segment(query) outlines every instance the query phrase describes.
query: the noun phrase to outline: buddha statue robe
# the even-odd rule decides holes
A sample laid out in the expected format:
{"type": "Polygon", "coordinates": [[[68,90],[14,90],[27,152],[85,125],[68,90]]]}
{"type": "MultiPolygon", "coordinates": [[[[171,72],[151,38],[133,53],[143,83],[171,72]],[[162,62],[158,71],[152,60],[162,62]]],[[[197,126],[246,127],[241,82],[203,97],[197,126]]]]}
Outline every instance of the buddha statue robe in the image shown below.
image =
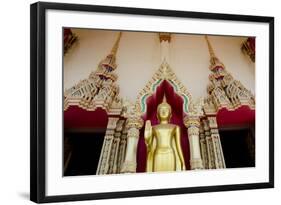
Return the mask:
{"type": "Polygon", "coordinates": [[[185,170],[185,165],[180,139],[180,128],[178,125],[170,124],[169,121],[171,117],[171,106],[166,102],[165,95],[162,103],[158,105],[157,110],[157,117],[159,121],[159,124],[151,127],[151,123],[148,119],[146,122],[145,129],[145,140],[147,151],[146,172],[172,171],[185,170]]]}

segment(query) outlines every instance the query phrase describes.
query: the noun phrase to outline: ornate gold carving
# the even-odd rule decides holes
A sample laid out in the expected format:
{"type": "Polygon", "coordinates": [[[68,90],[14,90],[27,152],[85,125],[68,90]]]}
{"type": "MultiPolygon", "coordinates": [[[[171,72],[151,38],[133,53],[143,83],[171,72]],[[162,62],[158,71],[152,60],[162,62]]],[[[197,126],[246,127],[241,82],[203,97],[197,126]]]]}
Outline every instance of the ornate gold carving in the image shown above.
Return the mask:
{"type": "Polygon", "coordinates": [[[88,78],[80,82],[64,92],[65,99],[64,100],[64,110],[67,110],[69,106],[78,106],[89,111],[94,111],[97,107],[101,108],[105,110],[110,114],[120,114],[122,107],[122,101],[118,95],[119,93],[119,87],[114,83],[117,79],[117,75],[113,71],[117,68],[116,61],[116,52],[117,52],[121,36],[121,31],[109,55],[105,56],[107,57],[99,63],[97,70],[91,73],[88,78]]]}
{"type": "Polygon", "coordinates": [[[68,52],[71,47],[77,42],[78,38],[76,34],[72,32],[73,31],[69,28],[65,28],[64,31],[64,55],[68,52]]]}
{"type": "Polygon", "coordinates": [[[101,152],[98,166],[96,174],[99,175],[104,174],[108,174],[110,170],[109,170],[111,163],[112,165],[112,160],[113,158],[111,152],[112,154],[112,147],[114,147],[116,142],[114,142],[114,135],[116,126],[119,119],[117,118],[109,118],[106,132],[104,139],[103,146],[101,152]]]}
{"type": "Polygon", "coordinates": [[[205,35],[205,38],[207,43],[210,56],[210,70],[212,70],[216,67],[220,67],[224,68],[225,67],[223,63],[216,57],[214,50],[211,44],[207,35],[205,35]]]}
{"type": "Polygon", "coordinates": [[[119,120],[116,125],[114,136],[114,138],[112,144],[109,161],[109,165],[108,174],[115,174],[117,173],[118,161],[119,153],[121,133],[125,121],[123,120],[119,120]]]}
{"type": "Polygon", "coordinates": [[[223,107],[229,110],[234,110],[238,108],[243,105],[247,105],[250,109],[255,109],[255,98],[252,93],[248,90],[238,81],[234,79],[230,73],[225,70],[225,66],[223,64],[216,56],[213,49],[207,36],[205,36],[209,51],[210,55],[210,68],[212,72],[209,77],[210,83],[207,88],[208,96],[205,100],[204,110],[207,115],[214,114],[223,107]]]}
{"type": "Polygon", "coordinates": [[[115,56],[116,56],[119,46],[120,41],[122,34],[122,32],[119,32],[117,39],[114,45],[111,50],[111,54],[115,56]]]}
{"type": "Polygon", "coordinates": [[[127,101],[124,105],[122,115],[123,117],[127,118],[127,128],[137,127],[135,128],[140,129],[143,125],[143,121],[141,117],[141,114],[137,105],[127,101]]]}
{"type": "Polygon", "coordinates": [[[136,106],[141,113],[142,114],[146,113],[146,109],[143,109],[143,103],[147,103],[142,101],[145,96],[146,98],[150,96],[154,93],[157,86],[160,85],[163,80],[167,80],[174,88],[175,92],[183,98],[185,102],[183,106],[185,106],[183,108],[184,112],[188,113],[188,108],[191,101],[192,100],[191,95],[187,90],[184,85],[180,82],[175,74],[167,62],[164,60],[160,66],[160,67],[153,76],[152,78],[138,95],[137,99],[136,106]]]}
{"type": "Polygon", "coordinates": [[[251,60],[254,64],[255,60],[255,37],[250,37],[248,38],[244,41],[243,42],[241,46],[241,49],[243,53],[250,57],[251,60]]]}
{"type": "Polygon", "coordinates": [[[204,124],[200,123],[199,132],[200,143],[200,147],[202,159],[203,167],[206,169],[208,169],[208,156],[207,145],[206,141],[205,134],[204,130],[203,125],[204,124]]]}
{"type": "MultiPolygon", "coordinates": [[[[100,64],[105,67],[110,69],[107,70],[110,72],[116,69],[117,65],[116,64],[116,55],[119,47],[119,43],[121,38],[122,33],[120,31],[117,38],[117,39],[111,50],[110,54],[106,56],[107,57],[103,60],[102,60],[100,64]]],[[[105,75],[109,73],[107,73],[102,73],[102,75],[105,75]]]]}
{"type": "Polygon", "coordinates": [[[206,140],[206,145],[208,157],[208,167],[210,169],[216,169],[225,168],[224,156],[223,153],[218,130],[216,118],[215,116],[208,116],[207,119],[202,120],[204,128],[206,140]]]}
{"type": "Polygon", "coordinates": [[[125,157],[126,148],[127,140],[127,127],[125,126],[124,125],[120,139],[120,147],[118,152],[117,167],[117,171],[115,172],[120,173],[121,171],[121,167],[124,161],[125,157]]]}
{"type": "Polygon", "coordinates": [[[187,128],[191,127],[194,127],[199,128],[200,126],[200,120],[198,116],[193,116],[192,115],[184,117],[183,122],[184,120],[184,124],[187,128]]]}
{"type": "Polygon", "coordinates": [[[216,117],[214,116],[210,116],[211,117],[208,117],[209,126],[211,129],[215,129],[219,126],[217,124],[216,117]]]}
{"type": "Polygon", "coordinates": [[[190,118],[195,118],[204,116],[203,105],[204,107],[204,98],[199,98],[198,100],[194,102],[195,101],[191,101],[191,104],[190,102],[189,107],[188,116],[190,116],[190,118]]]}

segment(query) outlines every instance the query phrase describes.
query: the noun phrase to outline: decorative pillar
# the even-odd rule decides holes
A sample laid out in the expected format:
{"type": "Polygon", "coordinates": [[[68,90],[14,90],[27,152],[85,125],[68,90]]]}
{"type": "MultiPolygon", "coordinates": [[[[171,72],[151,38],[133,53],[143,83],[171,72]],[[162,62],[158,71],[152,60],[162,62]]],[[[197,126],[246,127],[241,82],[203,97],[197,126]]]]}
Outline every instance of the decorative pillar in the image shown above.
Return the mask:
{"type": "Polygon", "coordinates": [[[209,123],[207,119],[204,119],[202,120],[203,124],[204,130],[206,142],[207,153],[208,157],[208,161],[207,168],[210,169],[215,169],[215,158],[214,154],[212,138],[211,137],[209,123]]]}
{"type": "Polygon", "coordinates": [[[139,137],[139,130],[143,125],[143,121],[140,117],[134,116],[136,117],[128,118],[127,121],[127,126],[128,130],[127,137],[127,144],[125,156],[125,159],[121,169],[121,173],[134,173],[136,172],[137,162],[136,160],[137,148],[139,137]]]}
{"type": "Polygon", "coordinates": [[[201,153],[203,164],[204,169],[208,169],[209,165],[208,164],[208,156],[207,145],[205,135],[204,129],[202,123],[200,123],[199,131],[200,143],[201,153]]]}
{"type": "Polygon", "coordinates": [[[207,118],[209,123],[212,145],[213,147],[215,166],[216,169],[225,168],[226,168],[225,164],[224,157],[221,144],[218,128],[216,118],[215,116],[208,116],[207,118]]]}
{"type": "Polygon", "coordinates": [[[190,163],[191,169],[203,169],[203,165],[200,148],[199,135],[200,120],[199,117],[195,116],[187,116],[184,121],[184,123],[188,130],[188,136],[190,148],[190,163]]]}
{"type": "Polygon", "coordinates": [[[114,136],[116,126],[119,119],[118,117],[110,117],[108,120],[107,130],[106,131],[102,148],[99,161],[98,167],[96,173],[97,175],[108,174],[109,166],[109,162],[114,136]]]}
{"type": "Polygon", "coordinates": [[[126,149],[127,139],[127,131],[128,131],[126,126],[124,126],[124,127],[121,134],[120,143],[118,152],[117,167],[117,173],[120,173],[121,172],[121,168],[125,158],[126,149]]]}
{"type": "Polygon", "coordinates": [[[109,160],[109,167],[108,174],[116,174],[117,172],[117,164],[119,149],[121,134],[123,128],[124,120],[119,120],[117,123],[114,135],[114,138],[112,143],[110,155],[109,160]]]}

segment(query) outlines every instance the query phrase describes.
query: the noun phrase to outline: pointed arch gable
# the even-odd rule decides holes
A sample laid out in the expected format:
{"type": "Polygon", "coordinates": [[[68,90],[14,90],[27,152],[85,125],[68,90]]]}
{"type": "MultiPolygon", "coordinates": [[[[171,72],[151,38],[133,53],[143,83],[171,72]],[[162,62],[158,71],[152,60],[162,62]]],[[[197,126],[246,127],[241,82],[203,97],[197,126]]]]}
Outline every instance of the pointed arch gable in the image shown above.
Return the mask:
{"type": "Polygon", "coordinates": [[[139,94],[137,98],[137,102],[136,104],[139,110],[143,116],[146,115],[147,109],[147,100],[153,96],[157,89],[164,81],[168,83],[172,86],[175,93],[179,96],[180,96],[183,101],[182,106],[182,110],[184,115],[187,115],[192,100],[191,95],[187,90],[184,85],[180,82],[175,74],[169,65],[165,60],[161,65],[160,67],[143,89],[139,94]]]}

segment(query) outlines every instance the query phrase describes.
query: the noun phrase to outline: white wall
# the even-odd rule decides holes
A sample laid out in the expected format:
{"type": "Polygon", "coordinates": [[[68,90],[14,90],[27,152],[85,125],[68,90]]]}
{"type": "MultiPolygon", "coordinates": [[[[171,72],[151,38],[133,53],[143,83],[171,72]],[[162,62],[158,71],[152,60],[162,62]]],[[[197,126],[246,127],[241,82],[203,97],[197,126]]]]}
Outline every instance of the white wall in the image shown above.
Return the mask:
{"type": "MultiPolygon", "coordinates": [[[[161,62],[160,52],[160,41],[157,33],[133,32],[123,32],[121,39],[117,56],[117,62],[118,66],[115,72],[119,75],[117,83],[120,87],[120,95],[134,102],[138,94],[144,87],[159,67],[161,62]]],[[[209,82],[208,76],[211,72],[209,69],[209,54],[207,44],[203,35],[193,35],[173,34],[171,38],[170,49],[170,65],[180,80],[188,89],[195,100],[202,96],[206,96],[206,89],[209,82]]],[[[95,30],[83,29],[73,29],[73,32],[77,34],[79,38],[78,42],[73,47],[65,57],[64,62],[64,78],[65,88],[69,88],[82,79],[87,77],[91,71],[95,70],[98,64],[110,51],[116,39],[118,33],[114,31],[95,30]]],[[[225,65],[227,70],[237,79],[241,81],[244,85],[254,93],[255,87],[255,64],[240,51],[241,43],[247,38],[243,37],[211,36],[209,38],[214,48],[217,55],[225,65]]]]}
{"type": "MultiPolygon", "coordinates": [[[[0,54],[1,58],[0,65],[1,70],[0,81],[1,90],[0,111],[0,126],[1,130],[0,157],[1,166],[0,173],[0,204],[35,204],[28,201],[29,193],[29,93],[29,5],[32,1],[12,0],[14,1],[3,1],[0,8],[1,25],[0,40],[0,54]]],[[[232,13],[254,15],[268,15],[276,17],[275,30],[275,50],[276,54],[275,65],[276,92],[275,101],[275,116],[276,134],[275,143],[276,189],[269,189],[238,191],[214,193],[192,194],[187,195],[154,197],[90,201],[67,203],[57,203],[60,204],[117,204],[143,205],[146,204],[184,204],[188,205],[209,204],[224,205],[253,204],[257,205],[262,204],[280,204],[281,180],[280,174],[281,170],[281,165],[280,160],[281,152],[279,148],[281,144],[280,136],[281,110],[280,111],[281,97],[279,89],[281,86],[281,69],[281,61],[279,57],[281,52],[281,44],[280,40],[281,32],[281,18],[280,7],[277,1],[248,1],[240,0],[230,1],[220,0],[204,1],[200,0],[194,1],[183,1],[177,0],[160,2],[148,0],[138,0],[134,1],[126,0],[120,0],[116,1],[112,0],[84,0],[83,3],[87,4],[99,4],[120,6],[143,7],[166,9],[228,13],[232,13]]],[[[75,0],[59,0],[63,2],[81,3],[81,1],[75,0]]]]}

